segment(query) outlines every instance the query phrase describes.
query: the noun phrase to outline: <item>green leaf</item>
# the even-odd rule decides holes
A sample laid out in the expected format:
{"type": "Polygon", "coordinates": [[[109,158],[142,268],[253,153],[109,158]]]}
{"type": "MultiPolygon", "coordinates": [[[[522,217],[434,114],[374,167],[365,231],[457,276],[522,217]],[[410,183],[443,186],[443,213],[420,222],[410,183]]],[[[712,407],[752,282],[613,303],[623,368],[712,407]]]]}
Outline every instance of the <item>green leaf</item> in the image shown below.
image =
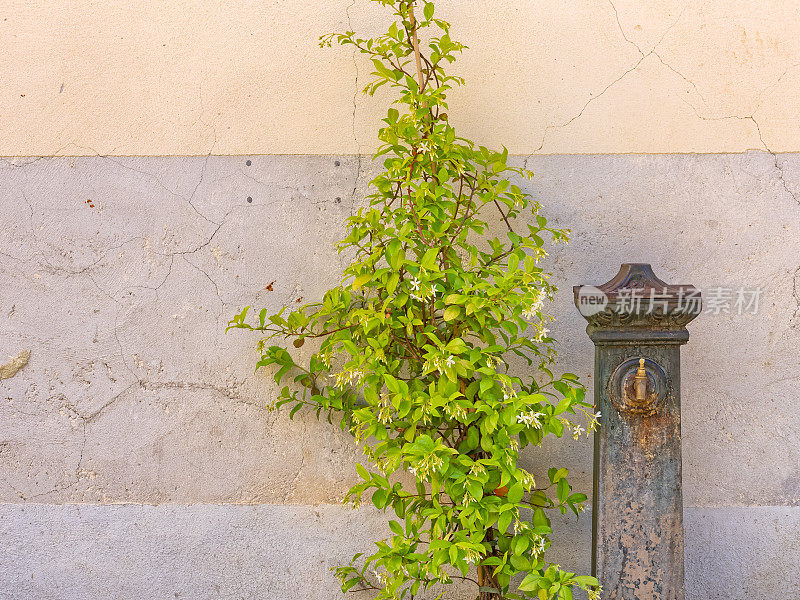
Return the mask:
{"type": "Polygon", "coordinates": [[[387,373],[388,374],[384,374],[384,381],[386,386],[391,392],[395,393],[399,393],[399,384],[397,380],[391,375],[387,373]]]}
{"type": "Polygon", "coordinates": [[[352,290],[356,290],[363,286],[366,283],[372,279],[373,275],[372,273],[365,273],[356,277],[352,285],[352,290]]]}
{"type": "Polygon", "coordinates": [[[517,482],[510,487],[508,493],[507,497],[508,501],[515,504],[519,503],[522,499],[524,495],[524,488],[521,483],[517,482]]]}
{"type": "Polygon", "coordinates": [[[433,270],[436,265],[436,259],[438,254],[439,248],[429,248],[425,253],[420,263],[422,267],[428,270],[433,270]]]}
{"type": "Polygon", "coordinates": [[[443,317],[447,321],[453,321],[459,316],[460,312],[460,307],[456,306],[449,306],[445,309],[443,317]]]}
{"type": "Polygon", "coordinates": [[[474,427],[470,427],[467,433],[466,439],[463,441],[459,447],[459,452],[462,454],[467,454],[471,452],[476,449],[479,445],[480,441],[480,436],[478,430],[474,427]]]}
{"type": "Polygon", "coordinates": [[[501,533],[505,533],[508,529],[510,525],[512,518],[512,511],[506,511],[499,516],[498,523],[498,529],[501,533]]]}
{"type": "Polygon", "coordinates": [[[534,573],[530,573],[520,582],[519,589],[523,591],[537,591],[540,587],[539,583],[542,579],[541,575],[535,572],[534,573]]]}
{"type": "Polygon", "coordinates": [[[511,321],[505,320],[500,323],[502,328],[509,332],[512,336],[517,336],[519,331],[517,325],[511,321]]]}
{"type": "Polygon", "coordinates": [[[393,271],[398,271],[405,261],[405,253],[404,249],[397,244],[394,249],[390,249],[391,251],[389,252],[388,259],[389,264],[393,271]]]}
{"type": "Polygon", "coordinates": [[[532,518],[532,522],[535,527],[550,528],[550,522],[542,508],[536,508],[532,518]]]}
{"type": "Polygon", "coordinates": [[[372,497],[372,501],[376,508],[383,509],[386,504],[387,494],[387,490],[379,488],[373,493],[372,497]]]}
{"type": "Polygon", "coordinates": [[[292,420],[295,414],[303,407],[303,403],[297,403],[292,409],[289,414],[290,420],[292,420]]]}
{"type": "Polygon", "coordinates": [[[345,593],[361,581],[360,577],[355,577],[348,580],[343,584],[341,588],[343,593],[345,593]]]}
{"type": "Polygon", "coordinates": [[[395,272],[390,275],[386,285],[386,289],[387,295],[391,296],[395,291],[398,285],[399,281],[399,274],[395,272]]]}
{"type": "Polygon", "coordinates": [[[460,338],[455,338],[446,345],[445,350],[453,354],[460,354],[464,353],[467,349],[467,344],[460,338]]]}
{"type": "Polygon", "coordinates": [[[565,397],[559,402],[554,411],[554,415],[559,415],[568,409],[571,405],[574,400],[570,397],[565,397]]]}
{"type": "Polygon", "coordinates": [[[388,68],[378,59],[374,57],[373,62],[376,69],[377,74],[395,82],[396,78],[394,71],[388,68]]]}
{"type": "Polygon", "coordinates": [[[424,7],[423,12],[424,16],[426,20],[430,20],[433,18],[434,12],[434,4],[431,2],[427,2],[424,7]]]}
{"type": "Polygon", "coordinates": [[[570,487],[566,479],[561,479],[557,485],[557,495],[559,502],[564,503],[567,499],[570,491],[570,487]]]}

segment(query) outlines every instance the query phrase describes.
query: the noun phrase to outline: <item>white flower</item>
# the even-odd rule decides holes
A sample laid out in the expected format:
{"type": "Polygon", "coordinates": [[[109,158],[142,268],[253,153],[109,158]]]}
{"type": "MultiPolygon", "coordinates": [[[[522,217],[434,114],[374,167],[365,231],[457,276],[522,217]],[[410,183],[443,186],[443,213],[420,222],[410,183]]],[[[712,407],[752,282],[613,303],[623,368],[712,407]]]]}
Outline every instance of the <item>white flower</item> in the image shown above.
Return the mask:
{"type": "Polygon", "coordinates": [[[392,421],[392,410],[387,407],[383,407],[378,411],[377,418],[380,423],[386,425],[392,421]]]}
{"type": "Polygon", "coordinates": [[[540,418],[540,414],[534,411],[531,411],[527,413],[522,413],[518,415],[517,419],[517,423],[524,424],[529,427],[539,428],[541,425],[539,418],[540,418]]]}
{"type": "MultiPolygon", "coordinates": [[[[461,407],[451,403],[447,403],[444,407],[445,412],[451,417],[460,420],[465,418],[467,414],[465,410],[461,407]]],[[[512,442],[514,441],[512,437],[512,442]]]]}
{"type": "Polygon", "coordinates": [[[546,537],[540,536],[534,545],[532,549],[534,554],[540,555],[544,553],[546,544],[546,537]]]}
{"type": "Polygon", "coordinates": [[[482,475],[486,473],[485,467],[478,462],[474,462],[470,469],[469,473],[472,475],[482,475]]]}
{"type": "Polygon", "coordinates": [[[584,428],[578,425],[574,425],[573,428],[573,437],[575,440],[579,439],[579,436],[585,431],[584,428]]]}
{"type": "Polygon", "coordinates": [[[440,356],[436,356],[433,360],[432,362],[434,367],[438,370],[440,374],[443,374],[443,369],[444,367],[443,362],[440,356]]]}
{"type": "Polygon", "coordinates": [[[470,563],[476,563],[480,561],[482,557],[479,553],[472,549],[467,549],[466,553],[465,560],[470,563]]]}
{"type": "Polygon", "coordinates": [[[409,282],[411,286],[414,291],[418,291],[420,287],[421,282],[415,277],[413,277],[413,278],[409,280],[409,282]]]}
{"type": "Polygon", "coordinates": [[[455,358],[451,355],[446,359],[445,364],[447,367],[451,367],[453,366],[455,362],[455,358]]]}
{"type": "Polygon", "coordinates": [[[520,481],[523,485],[524,488],[529,490],[535,488],[536,485],[534,476],[530,473],[523,469],[520,469],[522,476],[520,479],[520,481]]]}
{"type": "Polygon", "coordinates": [[[423,299],[421,297],[417,295],[412,293],[411,295],[410,293],[410,297],[415,300],[420,301],[423,299]]]}
{"type": "Polygon", "coordinates": [[[529,320],[534,318],[541,309],[543,304],[543,300],[541,295],[537,295],[534,300],[532,304],[526,309],[522,313],[523,317],[529,320]]]}
{"type": "Polygon", "coordinates": [[[546,327],[541,327],[538,332],[536,337],[531,339],[534,342],[542,342],[547,335],[549,331],[546,327]]]}

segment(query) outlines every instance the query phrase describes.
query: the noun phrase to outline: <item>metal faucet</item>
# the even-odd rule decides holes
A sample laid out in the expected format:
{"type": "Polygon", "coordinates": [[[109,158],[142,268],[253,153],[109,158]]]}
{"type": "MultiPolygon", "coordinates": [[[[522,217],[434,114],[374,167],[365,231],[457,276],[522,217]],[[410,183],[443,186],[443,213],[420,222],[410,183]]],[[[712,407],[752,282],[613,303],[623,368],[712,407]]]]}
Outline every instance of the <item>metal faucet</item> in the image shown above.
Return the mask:
{"type": "Polygon", "coordinates": [[[639,367],[634,379],[634,386],[636,401],[637,403],[642,404],[647,403],[647,391],[649,379],[644,367],[646,359],[642,358],[639,361],[639,367]]]}

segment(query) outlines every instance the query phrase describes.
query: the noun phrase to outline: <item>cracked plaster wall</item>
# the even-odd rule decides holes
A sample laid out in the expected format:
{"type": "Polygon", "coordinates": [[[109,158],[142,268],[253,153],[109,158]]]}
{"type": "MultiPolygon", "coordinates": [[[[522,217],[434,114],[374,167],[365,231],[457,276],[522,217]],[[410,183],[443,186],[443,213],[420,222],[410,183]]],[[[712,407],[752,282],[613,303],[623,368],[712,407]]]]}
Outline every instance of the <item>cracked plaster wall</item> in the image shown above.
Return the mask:
{"type": "MultiPolygon", "coordinates": [[[[347,49],[317,49],[317,34],[335,30],[379,31],[383,14],[364,0],[275,0],[219,4],[194,1],[77,3],[58,0],[44,4],[0,2],[0,57],[5,93],[0,96],[0,157],[0,187],[0,365],[10,365],[0,389],[0,598],[218,598],[330,598],[338,596],[326,567],[370,546],[383,518],[337,506],[354,479],[352,439],[300,412],[293,421],[263,409],[277,391],[268,374],[252,375],[254,337],[222,333],[228,317],[246,303],[276,308],[313,297],[336,282],[343,259],[332,250],[346,216],[359,205],[374,167],[368,159],[387,97],[362,97],[371,65],[347,49]]],[[[682,350],[687,600],[747,600],[798,596],[800,552],[800,398],[797,393],[800,340],[800,214],[800,24],[797,5],[786,0],[533,2],[441,0],[437,9],[470,48],[456,66],[469,85],[452,93],[450,117],[461,133],[488,145],[505,145],[538,176],[525,184],[558,223],[575,231],[572,244],[555,249],[549,262],[561,292],[553,306],[563,368],[579,373],[591,388],[592,349],[570,299],[571,284],[605,282],[625,260],[648,261],[667,282],[764,289],[759,315],[705,315],[691,325],[692,342],[682,350]]],[[[569,441],[524,457],[533,472],[551,464],[570,466],[576,487],[591,488],[591,445],[569,441]]],[[[588,571],[588,520],[562,522],[554,558],[571,569],[588,571]]]]}
{"type": "MultiPolygon", "coordinates": [[[[182,507],[197,506],[203,543],[198,561],[214,561],[233,539],[252,545],[248,526],[270,537],[301,526],[280,517],[283,505],[293,505],[306,517],[319,506],[335,523],[319,547],[338,556],[340,538],[354,535],[365,550],[381,518],[335,506],[355,479],[352,461],[360,457],[347,434],[302,412],[292,421],[264,409],[277,390],[268,373],[253,375],[254,337],[223,331],[227,319],[245,303],[277,309],[299,298],[313,299],[336,282],[344,260],[332,250],[346,216],[359,206],[375,164],[351,156],[145,158],[100,157],[13,159],[0,162],[0,348],[10,356],[29,349],[29,363],[0,384],[0,513],[14,537],[34,526],[33,555],[56,561],[67,583],[75,574],[77,556],[60,545],[88,530],[97,544],[125,544],[103,532],[110,526],[131,544],[130,551],[157,562],[185,547],[127,537],[126,528],[168,527],[182,507]],[[153,504],[155,512],[119,512],[113,506],[153,504]],[[89,522],[68,504],[91,505],[89,522]],[[243,511],[258,504],[266,522],[243,511]],[[216,505],[227,514],[205,512],[198,505],[216,505]]],[[[573,228],[573,242],[553,249],[549,265],[561,290],[552,307],[563,369],[578,372],[591,387],[592,348],[570,297],[571,284],[606,282],[624,261],[649,261],[664,280],[701,287],[762,287],[763,294],[758,315],[704,315],[691,325],[692,340],[683,350],[683,426],[687,549],[700,543],[709,551],[687,553],[690,598],[769,598],[800,589],[796,574],[785,568],[800,561],[800,442],[798,382],[800,319],[798,243],[800,158],[756,151],[744,154],[649,156],[517,156],[538,174],[527,186],[557,224],[573,228]],[[769,587],[762,597],[731,586],[716,587],[711,572],[734,570],[769,587]],[[755,527],[761,536],[758,547],[730,547],[729,536],[748,536],[755,527]]],[[[591,487],[591,448],[587,440],[550,445],[524,459],[534,473],[551,464],[570,466],[576,487],[591,487]]],[[[227,575],[255,597],[264,589],[282,594],[277,578],[268,585],[259,579],[259,544],[227,575]]],[[[563,564],[589,569],[581,545],[589,542],[585,521],[562,524],[566,536],[556,550],[563,564]]],[[[28,579],[27,563],[8,561],[0,571],[0,590],[28,579]]],[[[155,584],[165,591],[187,578],[188,562],[168,567],[155,584]]],[[[306,555],[287,549],[286,572],[299,573],[306,555]]],[[[6,597],[52,597],[52,572],[35,594],[6,597]]],[[[91,585],[118,567],[92,570],[91,585]]],[[[92,563],[114,558],[98,549],[92,563]]],[[[199,581],[217,577],[211,566],[199,581]]]]}
{"type": "MultiPolygon", "coordinates": [[[[316,37],[333,30],[380,31],[386,11],[365,0],[274,0],[218,4],[197,1],[76,3],[58,0],[46,3],[0,2],[0,63],[6,92],[0,98],[0,155],[19,156],[60,155],[350,154],[371,152],[387,95],[369,99],[358,93],[369,80],[371,63],[347,49],[319,49],[316,37]]],[[[626,0],[489,2],[485,0],[440,0],[438,14],[453,22],[453,36],[471,46],[455,68],[467,78],[468,88],[452,93],[450,117],[461,133],[518,154],[570,153],[796,151],[800,137],[800,25],[797,3],[787,0],[626,0]]]]}

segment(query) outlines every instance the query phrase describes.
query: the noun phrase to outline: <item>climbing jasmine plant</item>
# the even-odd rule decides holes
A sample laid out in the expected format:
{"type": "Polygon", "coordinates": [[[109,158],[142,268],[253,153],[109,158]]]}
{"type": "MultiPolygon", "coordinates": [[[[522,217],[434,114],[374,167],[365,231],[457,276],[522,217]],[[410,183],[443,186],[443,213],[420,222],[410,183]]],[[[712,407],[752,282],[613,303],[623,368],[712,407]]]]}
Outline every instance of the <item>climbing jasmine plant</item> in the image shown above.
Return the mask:
{"type": "Polygon", "coordinates": [[[571,599],[576,586],[598,598],[597,580],[566,571],[546,560],[552,533],[549,511],[580,513],[587,497],[571,489],[566,468],[551,468],[542,483],[518,464],[521,448],[540,445],[545,436],[584,433],[572,416],[584,412],[591,432],[598,422],[575,375],[551,373],[554,350],[544,306],[555,290],[540,264],[547,243],[566,241],[568,232],[549,226],[537,203],[506,177],[531,173],[507,164],[508,153],[493,151],[458,136],[447,116],[447,94],[463,80],[445,71],[465,46],[449,37],[449,23],[434,17],[434,4],[412,0],[374,0],[394,12],[387,33],[365,40],[350,32],[322,36],[320,45],[351,45],[372,60],[374,77],[364,90],[371,95],[384,85],[398,93],[379,133],[383,170],[371,183],[368,205],[347,219],[347,234],[337,248],[352,258],[340,285],[327,291],[319,302],[272,314],[262,308],[255,323],[247,320],[249,306],[234,317],[228,327],[260,332],[258,368],[272,368],[277,383],[286,382],[273,408],[291,405],[291,416],[304,407],[337,422],[361,444],[372,465],[354,465],[360,479],[345,499],[357,506],[364,500],[393,515],[388,525],[392,535],[378,542],[372,555],[356,555],[350,564],[335,569],[344,591],[372,590],[378,599],[419,598],[432,587],[459,581],[474,585],[480,599],[571,599]],[[283,345],[271,345],[277,339],[299,348],[309,341],[316,351],[301,365],[283,345]],[[488,235],[490,220],[505,229],[502,238],[488,235]]]}

